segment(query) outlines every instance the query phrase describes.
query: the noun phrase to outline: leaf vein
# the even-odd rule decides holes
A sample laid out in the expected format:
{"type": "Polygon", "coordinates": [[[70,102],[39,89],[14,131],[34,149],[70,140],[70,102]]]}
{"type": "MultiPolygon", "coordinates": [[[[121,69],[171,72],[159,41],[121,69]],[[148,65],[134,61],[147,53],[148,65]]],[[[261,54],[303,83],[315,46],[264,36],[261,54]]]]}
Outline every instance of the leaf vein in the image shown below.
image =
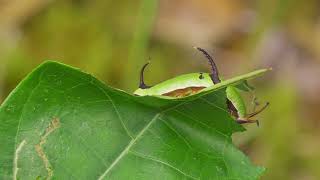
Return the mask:
{"type": "Polygon", "coordinates": [[[189,148],[192,149],[192,147],[190,143],[177,131],[167,122],[161,118],[158,118],[170,129],[181,139],[182,139],[189,148]]]}
{"type": "Polygon", "coordinates": [[[223,108],[216,105],[205,99],[201,97],[202,98],[198,98],[204,101],[211,106],[219,109],[227,113],[230,113],[223,108]]]}
{"type": "MultiPolygon", "coordinates": [[[[35,85],[31,91],[22,107],[18,122],[17,130],[16,132],[14,145],[14,149],[17,150],[18,135],[19,135],[20,128],[23,114],[23,112],[27,103],[31,100],[30,99],[33,95],[35,91],[35,89],[36,89],[40,86],[42,78],[43,75],[46,70],[45,68],[41,73],[38,80],[37,85],[35,85]]],[[[18,174],[15,174],[17,170],[16,168],[18,167],[13,166],[13,171],[14,177],[16,180],[16,175],[18,174]]],[[[17,154],[14,154],[13,163],[14,165],[17,160],[16,159],[17,154]]]]}
{"type": "Polygon", "coordinates": [[[229,138],[228,136],[216,129],[210,126],[209,126],[206,124],[200,121],[195,120],[194,118],[187,114],[178,110],[174,110],[177,112],[193,121],[210,129],[215,131],[217,133],[227,138],[229,138]]]}
{"type": "Polygon", "coordinates": [[[140,153],[133,151],[128,151],[132,154],[138,157],[149,160],[162,164],[173,169],[187,177],[195,180],[199,180],[199,178],[193,177],[194,176],[188,174],[181,170],[168,163],[152,157],[144,155],[140,153]]]}
{"type": "Polygon", "coordinates": [[[120,154],[112,163],[106,170],[98,179],[101,180],[107,175],[120,160],[127,154],[130,149],[143,135],[156,120],[157,120],[161,113],[157,113],[152,119],[140,132],[135,138],[130,141],[130,142],[120,154]]]}
{"type": "Polygon", "coordinates": [[[121,124],[129,137],[132,139],[133,139],[133,136],[131,134],[123,121],[123,120],[114,102],[107,92],[103,89],[95,84],[94,85],[99,88],[110,101],[119,119],[121,123],[121,124]]]}

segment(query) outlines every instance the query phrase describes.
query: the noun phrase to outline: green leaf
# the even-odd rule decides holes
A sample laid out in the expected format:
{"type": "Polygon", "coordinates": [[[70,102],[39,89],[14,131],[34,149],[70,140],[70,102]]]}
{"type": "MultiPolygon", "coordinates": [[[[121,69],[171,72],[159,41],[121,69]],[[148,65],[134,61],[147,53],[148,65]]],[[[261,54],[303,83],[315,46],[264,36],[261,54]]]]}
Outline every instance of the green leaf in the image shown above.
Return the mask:
{"type": "Polygon", "coordinates": [[[23,80],[2,105],[0,111],[0,179],[135,179],[257,179],[263,172],[264,168],[254,166],[245,155],[232,144],[231,134],[245,130],[231,118],[226,110],[224,88],[230,84],[235,84],[262,74],[268,70],[260,70],[228,80],[207,89],[196,95],[180,99],[174,99],[159,97],[137,97],[107,86],[90,75],[68,66],[53,62],[47,62],[39,67],[23,80]]]}
{"type": "Polygon", "coordinates": [[[242,83],[237,85],[236,87],[241,90],[244,91],[249,92],[254,90],[255,88],[249,84],[247,80],[244,80],[242,83]]]}

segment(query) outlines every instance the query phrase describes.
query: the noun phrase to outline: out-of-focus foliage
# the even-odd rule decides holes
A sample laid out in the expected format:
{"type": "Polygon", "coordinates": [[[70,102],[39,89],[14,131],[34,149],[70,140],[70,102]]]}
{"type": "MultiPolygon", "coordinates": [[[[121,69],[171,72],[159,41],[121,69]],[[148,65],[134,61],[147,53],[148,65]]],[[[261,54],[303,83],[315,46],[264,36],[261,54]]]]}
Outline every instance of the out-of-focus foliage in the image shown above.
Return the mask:
{"type": "MultiPolygon", "coordinates": [[[[107,1],[87,0],[31,0],[27,2],[5,0],[0,3],[0,96],[1,102],[24,76],[33,68],[48,58],[76,66],[89,72],[115,87],[131,91],[137,87],[139,68],[151,57],[151,65],[146,73],[146,80],[150,85],[182,73],[208,70],[202,56],[191,47],[200,46],[209,50],[215,57],[222,76],[229,77],[261,67],[273,67],[273,72],[259,81],[255,82],[257,96],[262,104],[266,100],[271,102],[270,108],[259,117],[261,124],[260,128],[250,126],[247,133],[234,136],[240,146],[257,165],[264,165],[268,169],[263,179],[320,179],[320,151],[319,130],[320,84],[320,16],[320,3],[316,0],[303,1],[275,0],[243,1],[229,0],[222,1],[214,0],[193,0],[189,1],[171,0],[107,1]]],[[[252,96],[247,98],[249,104],[252,96]]]]}

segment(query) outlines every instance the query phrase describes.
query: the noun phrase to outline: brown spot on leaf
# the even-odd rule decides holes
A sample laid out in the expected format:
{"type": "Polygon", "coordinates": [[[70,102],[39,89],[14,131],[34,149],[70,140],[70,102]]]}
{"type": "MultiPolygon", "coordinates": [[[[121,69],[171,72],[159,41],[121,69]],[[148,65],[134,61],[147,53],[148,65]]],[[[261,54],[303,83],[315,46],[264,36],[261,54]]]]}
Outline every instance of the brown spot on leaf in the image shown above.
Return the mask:
{"type": "Polygon", "coordinates": [[[46,129],[45,134],[42,136],[41,136],[39,144],[37,144],[35,145],[35,149],[39,157],[41,158],[48,173],[48,175],[46,179],[51,179],[52,175],[53,177],[53,172],[49,160],[44,151],[42,145],[46,143],[47,137],[58,128],[60,127],[60,120],[57,118],[53,118],[49,125],[46,129]]]}

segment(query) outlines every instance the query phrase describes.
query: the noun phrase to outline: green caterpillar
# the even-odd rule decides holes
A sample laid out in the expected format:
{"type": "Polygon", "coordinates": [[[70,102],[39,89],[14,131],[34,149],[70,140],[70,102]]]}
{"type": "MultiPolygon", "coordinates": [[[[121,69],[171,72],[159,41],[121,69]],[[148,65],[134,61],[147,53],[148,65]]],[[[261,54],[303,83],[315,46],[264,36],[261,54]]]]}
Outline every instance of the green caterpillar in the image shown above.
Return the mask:
{"type": "MultiPolygon", "coordinates": [[[[213,59],[204,49],[198,47],[194,47],[199,51],[203,53],[209,61],[211,68],[212,73],[193,73],[181,75],[158,84],[153,86],[149,86],[144,83],[144,71],[149,63],[145,64],[142,68],[140,74],[140,84],[138,89],[133,94],[140,96],[145,96],[160,95],[174,97],[183,97],[195,94],[205,88],[221,82],[219,76],[217,67],[213,59]]],[[[257,123],[258,126],[260,121],[256,120],[252,120],[251,118],[263,111],[270,103],[267,103],[259,110],[253,113],[247,114],[246,106],[243,99],[235,86],[228,86],[226,89],[226,103],[230,114],[234,117],[237,122],[241,124],[248,123],[257,123]]]]}

